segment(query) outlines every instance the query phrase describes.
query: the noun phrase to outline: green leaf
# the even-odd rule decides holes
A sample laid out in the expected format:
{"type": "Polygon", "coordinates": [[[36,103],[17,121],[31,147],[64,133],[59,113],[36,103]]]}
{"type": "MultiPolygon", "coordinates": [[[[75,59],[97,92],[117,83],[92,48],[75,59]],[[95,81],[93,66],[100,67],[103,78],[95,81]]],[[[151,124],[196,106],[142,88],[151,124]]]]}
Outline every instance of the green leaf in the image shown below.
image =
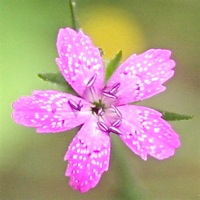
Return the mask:
{"type": "Polygon", "coordinates": [[[69,4],[71,13],[72,23],[72,27],[73,29],[78,31],[80,28],[78,21],[79,21],[78,18],[76,11],[76,1],[74,0],[69,0],[69,4]]]}
{"type": "Polygon", "coordinates": [[[113,59],[109,61],[106,67],[106,81],[110,78],[113,73],[119,65],[120,61],[122,57],[122,51],[119,51],[114,57],[113,59]]]}
{"type": "Polygon", "coordinates": [[[38,77],[45,81],[55,84],[56,84],[64,88],[64,90],[68,92],[68,93],[75,94],[77,93],[73,90],[73,89],[66,81],[62,75],[62,74],[58,72],[59,73],[40,73],[39,72],[38,77]]]}
{"type": "Polygon", "coordinates": [[[59,73],[40,73],[39,72],[38,77],[45,81],[60,85],[60,86],[64,86],[66,87],[68,85],[66,81],[63,76],[59,73]]]}
{"type": "Polygon", "coordinates": [[[171,112],[158,110],[158,111],[162,113],[162,118],[166,120],[167,121],[175,121],[184,120],[188,120],[193,118],[193,116],[180,114],[171,112]]]}

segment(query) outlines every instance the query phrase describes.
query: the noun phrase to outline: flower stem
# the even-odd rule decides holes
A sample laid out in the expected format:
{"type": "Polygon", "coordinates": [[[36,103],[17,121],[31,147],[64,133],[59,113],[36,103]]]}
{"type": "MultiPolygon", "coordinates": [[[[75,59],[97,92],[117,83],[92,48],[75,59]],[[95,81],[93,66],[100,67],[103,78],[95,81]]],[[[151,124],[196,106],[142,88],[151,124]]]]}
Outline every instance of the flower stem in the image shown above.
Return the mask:
{"type": "Polygon", "coordinates": [[[79,21],[78,18],[78,16],[76,11],[76,7],[77,3],[76,5],[76,0],[69,0],[69,4],[71,13],[72,23],[72,27],[73,29],[78,31],[80,28],[78,21],[79,21]]]}
{"type": "MultiPolygon", "coordinates": [[[[129,166],[125,155],[122,155],[121,152],[115,151],[114,154],[114,159],[116,163],[119,168],[119,176],[121,176],[121,181],[120,179],[119,187],[116,192],[115,194],[117,200],[126,199],[131,199],[138,200],[145,199],[145,196],[142,192],[139,186],[136,185],[135,180],[133,180],[131,175],[129,166]]],[[[118,148],[119,144],[119,141],[117,141],[118,138],[113,137],[113,143],[115,143],[115,150],[120,149],[118,148]]]]}

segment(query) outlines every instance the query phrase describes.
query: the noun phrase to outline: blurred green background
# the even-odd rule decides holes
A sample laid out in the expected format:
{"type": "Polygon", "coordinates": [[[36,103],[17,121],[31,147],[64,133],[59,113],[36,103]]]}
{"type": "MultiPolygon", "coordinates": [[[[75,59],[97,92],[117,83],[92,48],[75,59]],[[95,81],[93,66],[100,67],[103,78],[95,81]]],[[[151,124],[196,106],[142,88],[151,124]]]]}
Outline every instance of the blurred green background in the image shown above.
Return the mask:
{"type": "Polygon", "coordinates": [[[194,119],[189,121],[173,122],[173,127],[180,135],[182,146],[177,151],[174,157],[160,162],[150,157],[147,161],[143,161],[129,150],[126,146],[118,142],[118,138],[113,136],[112,154],[109,171],[104,174],[98,186],[87,194],[81,194],[71,189],[68,184],[68,179],[64,175],[66,164],[63,159],[68,146],[76,131],[57,134],[46,134],[42,135],[35,133],[35,130],[15,124],[11,118],[12,108],[12,102],[21,96],[30,94],[35,89],[45,90],[49,89],[60,90],[57,86],[44,82],[37,77],[38,72],[54,72],[58,70],[54,60],[57,55],[55,45],[58,29],[62,27],[70,26],[70,14],[67,0],[31,0],[0,0],[0,158],[0,199],[11,200],[62,200],[79,199],[83,200],[90,199],[100,200],[131,199],[165,200],[200,199],[200,116],[199,112],[200,84],[200,0],[126,0],[111,0],[107,1],[87,0],[77,1],[80,23],[84,30],[92,37],[95,44],[104,49],[106,59],[110,58],[121,49],[124,53],[123,59],[133,53],[139,53],[150,48],[164,48],[171,49],[177,64],[175,77],[168,82],[166,92],[144,102],[143,105],[180,113],[193,115],[194,119]]]}

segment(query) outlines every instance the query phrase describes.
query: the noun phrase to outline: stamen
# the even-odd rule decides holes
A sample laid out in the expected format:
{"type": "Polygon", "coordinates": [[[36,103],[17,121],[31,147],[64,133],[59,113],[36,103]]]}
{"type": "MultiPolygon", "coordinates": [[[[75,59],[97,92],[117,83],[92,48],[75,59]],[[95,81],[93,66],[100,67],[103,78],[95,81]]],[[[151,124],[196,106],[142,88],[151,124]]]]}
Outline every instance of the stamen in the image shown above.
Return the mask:
{"type": "Polygon", "coordinates": [[[87,86],[87,87],[91,87],[94,83],[96,80],[97,74],[95,73],[92,78],[88,81],[87,86]]]}
{"type": "Polygon", "coordinates": [[[115,95],[108,92],[103,91],[103,95],[109,98],[116,99],[118,98],[115,96],[115,95]]]}
{"type": "Polygon", "coordinates": [[[101,130],[106,132],[106,131],[110,130],[109,129],[105,123],[101,122],[97,122],[97,124],[101,130]]]}
{"type": "Polygon", "coordinates": [[[110,132],[113,132],[114,134],[121,135],[122,133],[118,128],[111,126],[109,128],[110,132]]]}
{"type": "Polygon", "coordinates": [[[105,113],[103,109],[101,107],[98,111],[98,115],[101,116],[105,113]]]}
{"type": "Polygon", "coordinates": [[[111,89],[109,93],[113,94],[117,94],[116,93],[120,86],[120,83],[118,82],[114,84],[111,89]]]}
{"type": "Polygon", "coordinates": [[[71,108],[76,110],[80,111],[83,105],[81,105],[81,101],[78,102],[80,103],[76,103],[74,100],[70,99],[69,98],[68,102],[71,108]]]}
{"type": "Polygon", "coordinates": [[[112,125],[112,126],[117,128],[118,127],[121,125],[122,121],[123,120],[119,119],[115,121],[114,121],[112,125]]]}
{"type": "Polygon", "coordinates": [[[111,106],[117,115],[121,118],[122,116],[121,112],[117,109],[118,108],[113,105],[111,105],[111,106]]]}

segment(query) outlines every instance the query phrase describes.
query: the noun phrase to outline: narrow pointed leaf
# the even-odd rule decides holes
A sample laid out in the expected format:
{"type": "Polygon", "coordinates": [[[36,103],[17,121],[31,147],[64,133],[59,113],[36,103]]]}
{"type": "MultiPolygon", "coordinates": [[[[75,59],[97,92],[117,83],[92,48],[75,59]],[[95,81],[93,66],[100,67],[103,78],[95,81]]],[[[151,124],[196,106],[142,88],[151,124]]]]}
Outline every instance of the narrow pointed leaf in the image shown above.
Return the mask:
{"type": "Polygon", "coordinates": [[[120,61],[122,57],[122,51],[119,51],[114,57],[113,59],[109,61],[106,67],[106,81],[110,78],[113,73],[117,68],[119,65],[120,61]]]}
{"type": "Polygon", "coordinates": [[[75,92],[72,87],[68,84],[62,75],[62,73],[61,75],[58,71],[58,73],[40,73],[39,72],[38,77],[45,81],[55,84],[60,85],[58,86],[64,87],[67,92],[74,94],[75,92]]]}
{"type": "Polygon", "coordinates": [[[40,73],[39,72],[38,77],[45,81],[49,82],[62,86],[67,86],[67,83],[63,76],[59,73],[40,73]]]}
{"type": "Polygon", "coordinates": [[[73,29],[78,31],[80,28],[78,21],[78,17],[76,11],[76,1],[74,0],[69,0],[70,12],[71,12],[72,26],[73,29]]]}
{"type": "Polygon", "coordinates": [[[185,115],[172,112],[157,110],[162,113],[162,118],[166,120],[167,121],[177,121],[184,120],[188,120],[193,118],[193,116],[189,115],[185,115]]]}

